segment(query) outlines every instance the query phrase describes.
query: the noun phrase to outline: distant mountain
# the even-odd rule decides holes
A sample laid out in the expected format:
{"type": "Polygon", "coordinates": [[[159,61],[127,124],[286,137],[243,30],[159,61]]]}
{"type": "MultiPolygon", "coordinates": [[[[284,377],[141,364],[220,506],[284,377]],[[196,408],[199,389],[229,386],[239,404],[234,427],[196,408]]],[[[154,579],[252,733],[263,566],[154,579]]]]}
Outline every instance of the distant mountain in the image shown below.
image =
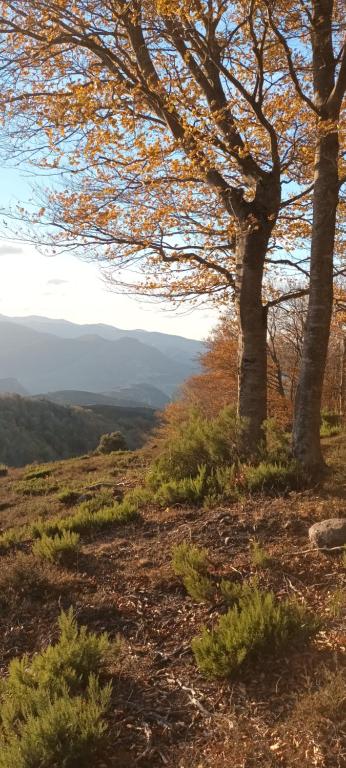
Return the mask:
{"type": "Polygon", "coordinates": [[[62,406],[44,399],[23,398],[17,395],[0,395],[0,461],[13,466],[20,466],[36,461],[48,461],[80,455],[95,449],[102,434],[120,430],[125,438],[130,449],[141,447],[156,424],[155,412],[148,408],[129,408],[98,405],[86,408],[62,406]]]}
{"type": "Polygon", "coordinates": [[[0,380],[0,393],[16,394],[25,395],[29,394],[20,383],[17,379],[13,378],[4,378],[0,380]]]}
{"type": "Polygon", "coordinates": [[[2,377],[17,378],[26,390],[33,394],[66,390],[78,390],[101,393],[116,392],[120,389],[147,386],[161,390],[164,396],[170,398],[182,382],[199,368],[195,356],[202,347],[201,343],[179,337],[170,337],[164,334],[148,334],[144,331],[126,332],[107,326],[78,326],[62,321],[51,321],[46,318],[21,318],[22,322],[49,328],[50,332],[35,330],[28,325],[19,323],[19,318],[10,319],[0,316],[0,372],[2,377]],[[149,336],[152,341],[158,337],[161,347],[165,344],[170,353],[165,353],[152,343],[148,344],[136,338],[136,333],[145,339],[149,336]],[[120,333],[120,338],[112,340],[91,332],[97,329],[106,332],[120,333]],[[51,332],[53,328],[57,331],[68,327],[70,338],[55,335],[51,332]],[[80,336],[72,336],[78,328],[80,336]]]}
{"type": "Polygon", "coordinates": [[[136,386],[116,390],[107,394],[84,391],[72,390],[66,390],[51,392],[34,396],[37,398],[44,398],[52,402],[64,405],[71,405],[90,406],[101,405],[131,407],[149,407],[155,409],[161,409],[169,402],[169,398],[160,390],[149,385],[144,384],[140,384],[136,386]]]}
{"type": "Polygon", "coordinates": [[[77,324],[61,319],[53,319],[39,316],[17,317],[6,317],[0,315],[0,319],[22,325],[26,327],[41,333],[49,333],[61,338],[76,339],[84,335],[101,337],[109,341],[116,341],[125,337],[129,337],[154,347],[172,359],[182,363],[192,364],[193,368],[197,370],[197,358],[203,349],[203,342],[175,335],[146,331],[139,329],[127,330],[104,324],[77,324]]]}

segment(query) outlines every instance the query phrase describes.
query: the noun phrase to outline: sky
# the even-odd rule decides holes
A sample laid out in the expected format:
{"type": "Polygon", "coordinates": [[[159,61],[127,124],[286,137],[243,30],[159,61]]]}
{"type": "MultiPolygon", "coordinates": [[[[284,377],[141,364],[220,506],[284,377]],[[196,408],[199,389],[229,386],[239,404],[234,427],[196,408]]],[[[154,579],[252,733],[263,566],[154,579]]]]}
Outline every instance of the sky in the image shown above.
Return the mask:
{"type": "MultiPolygon", "coordinates": [[[[53,318],[62,318],[78,323],[104,323],[127,329],[140,328],[147,330],[176,334],[198,339],[205,338],[216,324],[218,317],[217,311],[207,306],[192,310],[188,306],[175,311],[168,303],[148,301],[137,297],[130,297],[113,292],[106,283],[97,264],[83,261],[71,254],[43,255],[32,246],[0,238],[0,314],[10,316],[42,315],[53,318]]],[[[0,209],[7,209],[19,202],[25,204],[30,197],[31,183],[18,168],[1,168],[0,209]]]]}

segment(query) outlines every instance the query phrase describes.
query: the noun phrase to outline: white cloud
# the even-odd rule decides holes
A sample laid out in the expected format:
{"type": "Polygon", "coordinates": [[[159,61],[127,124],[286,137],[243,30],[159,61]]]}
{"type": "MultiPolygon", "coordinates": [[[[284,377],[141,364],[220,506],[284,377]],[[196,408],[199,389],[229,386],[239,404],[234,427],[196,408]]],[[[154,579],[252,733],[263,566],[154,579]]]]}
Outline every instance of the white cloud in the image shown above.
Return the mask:
{"type": "Polygon", "coordinates": [[[0,256],[15,255],[19,255],[23,253],[23,248],[18,246],[14,246],[5,244],[4,245],[0,245],[0,256]]]}
{"type": "Polygon", "coordinates": [[[48,285],[54,285],[59,286],[65,284],[66,284],[70,281],[64,279],[54,278],[53,279],[49,279],[47,282],[48,285]]]}

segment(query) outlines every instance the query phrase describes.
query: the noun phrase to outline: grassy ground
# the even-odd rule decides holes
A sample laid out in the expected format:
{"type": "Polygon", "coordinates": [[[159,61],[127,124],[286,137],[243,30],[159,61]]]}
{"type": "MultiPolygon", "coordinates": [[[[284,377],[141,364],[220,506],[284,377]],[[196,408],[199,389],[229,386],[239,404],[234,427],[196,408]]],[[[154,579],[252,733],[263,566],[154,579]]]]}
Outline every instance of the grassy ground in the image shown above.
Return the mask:
{"type": "MultiPolygon", "coordinates": [[[[123,636],[122,658],[113,671],[113,694],[104,752],[97,767],[138,768],[277,768],[342,768],[346,761],[345,618],[345,573],[340,556],[328,556],[309,549],[307,530],[312,523],[327,517],[345,516],[346,480],[345,473],[346,439],[340,436],[325,441],[326,456],[332,471],[323,486],[310,491],[288,493],[284,498],[249,497],[228,506],[210,510],[173,507],[163,510],[147,504],[138,520],[81,535],[81,546],[76,563],[68,569],[47,564],[48,581],[36,590],[17,584],[15,598],[0,604],[1,675],[5,675],[11,658],[40,650],[56,638],[56,620],[61,610],[73,605],[78,621],[97,633],[107,629],[111,637],[123,636]],[[189,645],[203,623],[212,628],[223,606],[193,603],[171,568],[171,547],[186,540],[209,549],[212,574],[238,581],[256,575],[261,587],[272,589],[279,599],[292,596],[320,615],[322,628],[313,641],[299,648],[289,648],[282,657],[272,658],[269,648],[267,657],[244,668],[231,682],[205,680],[197,670],[189,645]],[[255,539],[270,557],[269,563],[255,564],[251,551],[255,539]]],[[[0,478],[0,529],[27,525],[39,518],[73,515],[74,507],[58,499],[66,489],[95,497],[105,493],[109,503],[137,484],[145,471],[145,455],[139,452],[103,457],[88,457],[18,470],[0,478]],[[30,491],[37,480],[35,495],[30,491]]],[[[0,588],[8,585],[8,575],[19,550],[30,551],[32,543],[28,539],[0,555],[0,588]]]]}

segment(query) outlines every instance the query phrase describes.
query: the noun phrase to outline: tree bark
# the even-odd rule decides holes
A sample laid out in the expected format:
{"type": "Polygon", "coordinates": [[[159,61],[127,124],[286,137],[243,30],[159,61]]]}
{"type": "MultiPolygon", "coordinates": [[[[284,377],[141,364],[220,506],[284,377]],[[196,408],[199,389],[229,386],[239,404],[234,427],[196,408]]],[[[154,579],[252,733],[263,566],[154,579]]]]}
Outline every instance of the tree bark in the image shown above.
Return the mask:
{"type": "Polygon", "coordinates": [[[331,130],[329,121],[320,121],[315,157],[314,193],[313,198],[313,220],[311,249],[309,302],[299,379],[296,396],[293,435],[293,453],[306,470],[313,473],[324,465],[320,442],[320,417],[323,381],[328,349],[333,298],[333,259],[336,215],[338,202],[338,156],[339,148],[337,130],[331,130]]]}
{"type": "Polygon", "coordinates": [[[270,228],[263,224],[256,227],[252,227],[250,233],[245,225],[238,236],[237,253],[238,275],[238,312],[240,331],[239,337],[238,406],[238,414],[244,421],[243,448],[249,456],[257,452],[263,438],[262,425],[267,416],[267,311],[262,302],[262,286],[264,265],[270,234],[270,228]]]}

